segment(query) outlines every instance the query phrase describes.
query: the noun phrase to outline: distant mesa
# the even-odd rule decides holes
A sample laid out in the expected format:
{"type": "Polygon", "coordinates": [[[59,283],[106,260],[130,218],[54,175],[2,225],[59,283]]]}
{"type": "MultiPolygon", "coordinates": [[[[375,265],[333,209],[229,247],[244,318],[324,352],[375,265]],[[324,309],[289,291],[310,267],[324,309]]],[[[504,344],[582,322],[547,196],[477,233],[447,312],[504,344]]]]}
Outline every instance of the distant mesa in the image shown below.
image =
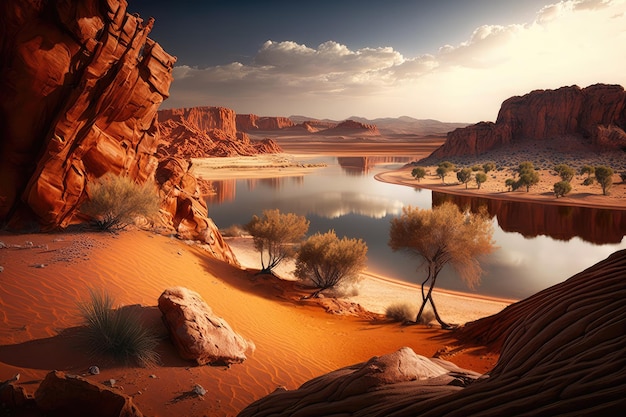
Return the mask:
{"type": "Polygon", "coordinates": [[[496,122],[482,122],[464,128],[460,128],[448,133],[446,142],[430,156],[435,159],[464,155],[476,156],[505,145],[528,140],[552,141],[568,136],[577,137],[581,145],[589,150],[626,150],[626,94],[623,87],[619,85],[596,84],[585,88],[574,86],[564,87],[554,90],[535,90],[523,96],[514,96],[504,101],[499,112],[496,122]]]}
{"type": "Polygon", "coordinates": [[[331,135],[353,135],[355,134],[367,136],[380,136],[377,126],[372,124],[366,124],[352,120],[345,120],[335,126],[325,130],[317,132],[318,134],[331,135]]]}
{"type": "Polygon", "coordinates": [[[261,141],[251,140],[248,134],[238,129],[237,120],[241,119],[231,109],[220,107],[203,106],[190,108],[160,110],[158,114],[162,145],[159,149],[160,157],[171,156],[186,158],[248,156],[264,153],[280,153],[283,149],[269,138],[261,141]]]}

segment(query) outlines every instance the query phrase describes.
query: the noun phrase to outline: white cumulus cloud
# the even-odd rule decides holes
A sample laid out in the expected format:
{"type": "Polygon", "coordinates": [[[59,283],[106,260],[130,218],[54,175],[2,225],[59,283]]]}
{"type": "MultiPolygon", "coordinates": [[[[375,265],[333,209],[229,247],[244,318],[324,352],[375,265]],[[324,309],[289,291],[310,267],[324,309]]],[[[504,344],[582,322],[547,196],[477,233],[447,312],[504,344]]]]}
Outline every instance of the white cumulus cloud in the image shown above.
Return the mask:
{"type": "Polygon", "coordinates": [[[480,120],[494,120],[501,102],[512,95],[523,94],[537,88],[556,88],[566,85],[577,84],[582,87],[599,82],[626,85],[626,7],[623,0],[564,0],[539,9],[535,21],[520,25],[486,25],[476,28],[467,40],[457,45],[442,45],[437,53],[406,57],[390,46],[376,46],[352,50],[347,46],[331,40],[314,47],[291,41],[266,41],[248,65],[236,62],[207,68],[195,68],[183,65],[176,67],[170,97],[163,107],[186,107],[200,105],[216,105],[229,107],[240,113],[283,116],[305,114],[315,117],[341,118],[353,114],[374,117],[409,115],[420,118],[434,118],[446,121],[476,122],[480,120]]]}

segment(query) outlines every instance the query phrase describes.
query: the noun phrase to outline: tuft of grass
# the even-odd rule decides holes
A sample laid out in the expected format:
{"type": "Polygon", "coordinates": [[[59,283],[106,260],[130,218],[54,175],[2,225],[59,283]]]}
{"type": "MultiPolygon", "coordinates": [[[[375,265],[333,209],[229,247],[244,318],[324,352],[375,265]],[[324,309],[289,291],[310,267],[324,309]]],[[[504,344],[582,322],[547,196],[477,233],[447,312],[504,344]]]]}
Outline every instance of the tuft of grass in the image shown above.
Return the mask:
{"type": "Polygon", "coordinates": [[[415,310],[407,303],[395,303],[386,307],[385,314],[386,317],[394,321],[399,322],[413,321],[416,315],[415,310]]]}
{"type": "Polygon", "coordinates": [[[133,224],[138,217],[153,218],[159,211],[160,199],[153,182],[148,181],[143,184],[137,184],[130,177],[118,176],[108,173],[98,179],[89,185],[88,199],[80,207],[81,212],[92,218],[92,223],[101,231],[120,231],[133,224]]]}
{"type": "Polygon", "coordinates": [[[79,309],[85,325],[84,334],[84,340],[93,355],[107,355],[125,364],[134,363],[143,367],[155,365],[160,359],[155,349],[158,343],[158,338],[141,324],[140,320],[128,309],[113,309],[114,300],[107,292],[90,289],[90,301],[78,303],[79,309]]]}
{"type": "Polygon", "coordinates": [[[430,309],[425,309],[422,313],[421,318],[420,316],[419,324],[427,325],[431,324],[431,323],[435,318],[434,312],[430,309]]]}
{"type": "Polygon", "coordinates": [[[238,224],[234,224],[224,229],[220,230],[220,233],[225,237],[240,237],[245,236],[248,234],[244,227],[238,224]]]}

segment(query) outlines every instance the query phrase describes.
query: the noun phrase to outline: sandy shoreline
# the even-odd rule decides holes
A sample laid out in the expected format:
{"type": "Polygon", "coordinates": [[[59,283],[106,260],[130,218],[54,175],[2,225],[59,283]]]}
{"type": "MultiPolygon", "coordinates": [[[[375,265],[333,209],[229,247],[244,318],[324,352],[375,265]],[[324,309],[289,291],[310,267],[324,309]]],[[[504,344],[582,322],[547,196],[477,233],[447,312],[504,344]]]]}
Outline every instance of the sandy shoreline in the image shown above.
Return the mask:
{"type": "MultiPolygon", "coordinates": [[[[365,309],[374,313],[384,315],[386,307],[395,303],[406,303],[412,306],[417,311],[421,297],[421,290],[420,286],[388,277],[372,274],[365,271],[360,281],[345,290],[347,295],[339,295],[340,299],[359,304],[365,309]]],[[[443,290],[435,288],[433,292],[438,309],[444,319],[452,323],[460,325],[483,317],[495,314],[516,300],[484,296],[477,296],[467,293],[443,290]]],[[[260,269],[259,253],[254,250],[251,237],[240,237],[236,238],[226,238],[227,244],[232,248],[243,268],[254,270],[260,269]]],[[[289,280],[295,280],[292,273],[295,267],[293,261],[286,261],[281,263],[275,272],[281,278],[289,280]]]]}

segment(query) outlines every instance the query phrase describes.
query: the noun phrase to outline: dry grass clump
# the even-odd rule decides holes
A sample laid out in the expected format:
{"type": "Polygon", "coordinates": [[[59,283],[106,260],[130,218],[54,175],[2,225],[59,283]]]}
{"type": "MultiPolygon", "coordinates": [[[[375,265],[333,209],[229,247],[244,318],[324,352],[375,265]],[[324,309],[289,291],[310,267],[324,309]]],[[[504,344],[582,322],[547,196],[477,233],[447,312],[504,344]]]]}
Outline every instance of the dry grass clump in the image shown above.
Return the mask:
{"type": "Polygon", "coordinates": [[[416,316],[417,312],[412,306],[407,303],[394,303],[386,307],[385,312],[385,316],[393,321],[398,322],[404,322],[413,321],[416,316]]]}
{"type": "Polygon", "coordinates": [[[160,200],[153,183],[149,182],[138,184],[128,177],[106,174],[90,185],[88,192],[90,198],[81,205],[81,212],[91,217],[94,225],[102,231],[118,231],[123,230],[134,222],[139,217],[151,218],[159,212],[160,200]]]}
{"type": "Polygon", "coordinates": [[[108,293],[90,290],[90,301],[79,303],[79,310],[85,326],[82,336],[84,341],[92,354],[97,355],[103,354],[112,357],[116,360],[126,364],[133,363],[142,366],[150,366],[159,362],[159,356],[155,349],[158,343],[158,338],[142,325],[140,321],[133,312],[127,309],[113,309],[114,300],[108,293]]]}
{"type": "Polygon", "coordinates": [[[242,237],[248,235],[247,231],[245,229],[242,225],[234,224],[224,229],[221,229],[220,232],[224,237],[242,237]]]}

